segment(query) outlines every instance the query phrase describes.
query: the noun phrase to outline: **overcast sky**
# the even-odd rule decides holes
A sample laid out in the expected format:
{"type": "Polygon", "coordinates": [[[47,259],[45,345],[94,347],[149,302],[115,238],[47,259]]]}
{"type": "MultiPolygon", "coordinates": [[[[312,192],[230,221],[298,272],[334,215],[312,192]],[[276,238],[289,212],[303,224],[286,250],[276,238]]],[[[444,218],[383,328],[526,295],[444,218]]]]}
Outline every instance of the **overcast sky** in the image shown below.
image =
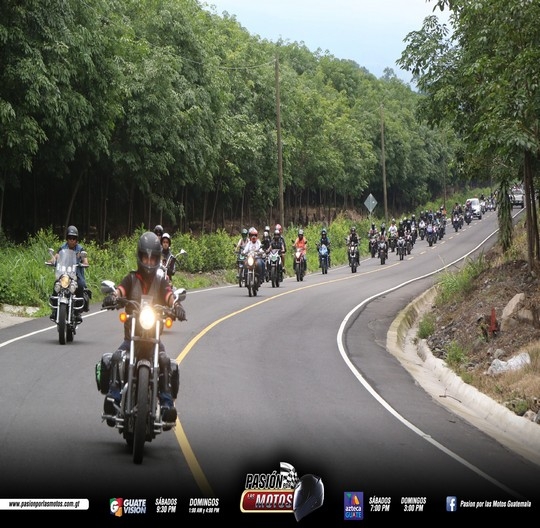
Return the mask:
{"type": "Polygon", "coordinates": [[[235,16],[237,21],[251,34],[275,42],[281,39],[287,42],[302,42],[312,51],[319,49],[341,59],[352,59],[377,77],[382,77],[385,68],[392,68],[397,76],[408,83],[412,80],[410,74],[399,69],[396,63],[405,47],[404,39],[408,33],[421,29],[424,18],[434,14],[445,23],[448,19],[447,10],[443,14],[438,10],[433,13],[434,0],[228,0],[200,0],[201,5],[221,16],[224,11],[235,16]]]}

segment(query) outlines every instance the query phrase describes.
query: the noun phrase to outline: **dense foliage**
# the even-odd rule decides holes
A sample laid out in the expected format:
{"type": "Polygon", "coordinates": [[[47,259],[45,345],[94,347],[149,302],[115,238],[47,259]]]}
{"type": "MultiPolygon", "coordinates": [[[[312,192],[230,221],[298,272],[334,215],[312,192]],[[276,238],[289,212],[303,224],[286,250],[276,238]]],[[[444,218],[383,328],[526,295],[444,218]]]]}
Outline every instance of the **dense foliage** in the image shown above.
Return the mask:
{"type": "Polygon", "coordinates": [[[0,30],[0,230],[16,242],[47,227],[61,237],[66,225],[75,224],[86,239],[101,241],[133,234],[140,225],[164,224],[171,231],[211,232],[217,229],[278,221],[284,225],[329,220],[344,209],[364,210],[364,201],[371,192],[383,208],[383,165],[389,210],[400,212],[414,208],[455,185],[458,174],[451,132],[429,127],[414,116],[421,95],[399,80],[390,68],[380,80],[354,62],[309,49],[297,42],[270,42],[249,34],[230,14],[218,15],[213,9],[194,0],[31,0],[3,3],[0,30]],[[280,210],[280,179],[283,187],[284,211],[280,210]],[[282,147],[282,164],[278,167],[278,146],[282,147]]]}

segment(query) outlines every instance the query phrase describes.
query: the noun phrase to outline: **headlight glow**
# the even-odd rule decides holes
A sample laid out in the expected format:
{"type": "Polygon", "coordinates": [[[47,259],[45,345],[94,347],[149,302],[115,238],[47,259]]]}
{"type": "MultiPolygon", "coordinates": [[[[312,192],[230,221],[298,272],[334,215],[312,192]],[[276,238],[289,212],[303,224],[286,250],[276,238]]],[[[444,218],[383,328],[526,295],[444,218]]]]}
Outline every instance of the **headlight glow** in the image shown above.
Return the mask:
{"type": "Polygon", "coordinates": [[[248,258],[248,264],[249,266],[253,266],[254,262],[254,257],[251,255],[249,255],[248,258]]]}
{"type": "Polygon", "coordinates": [[[70,280],[68,275],[62,275],[59,280],[59,282],[62,288],[64,288],[64,289],[68,287],[69,283],[70,280]]]}
{"type": "Polygon", "coordinates": [[[151,329],[155,324],[156,320],[156,316],[154,310],[149,306],[145,306],[142,310],[140,314],[139,321],[142,327],[147,330],[151,329]]]}

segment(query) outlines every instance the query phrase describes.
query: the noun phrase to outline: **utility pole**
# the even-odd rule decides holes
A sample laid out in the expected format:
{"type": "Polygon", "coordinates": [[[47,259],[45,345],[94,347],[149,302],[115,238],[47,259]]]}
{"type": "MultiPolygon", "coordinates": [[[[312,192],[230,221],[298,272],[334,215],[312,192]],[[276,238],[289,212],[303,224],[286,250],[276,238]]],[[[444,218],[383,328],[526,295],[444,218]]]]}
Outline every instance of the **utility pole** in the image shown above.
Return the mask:
{"type": "Polygon", "coordinates": [[[385,161],[385,145],[384,122],[383,106],[382,103],[380,107],[381,115],[381,157],[383,184],[384,208],[384,212],[385,224],[389,223],[388,222],[388,218],[387,195],[386,174],[385,161]]]}
{"type": "Polygon", "coordinates": [[[276,118],[277,138],[278,160],[279,199],[279,207],[280,223],[283,227],[285,225],[284,218],[284,200],[283,177],[282,145],[281,136],[280,100],[279,64],[278,54],[276,51],[275,68],[275,80],[276,102],[276,118]]]}

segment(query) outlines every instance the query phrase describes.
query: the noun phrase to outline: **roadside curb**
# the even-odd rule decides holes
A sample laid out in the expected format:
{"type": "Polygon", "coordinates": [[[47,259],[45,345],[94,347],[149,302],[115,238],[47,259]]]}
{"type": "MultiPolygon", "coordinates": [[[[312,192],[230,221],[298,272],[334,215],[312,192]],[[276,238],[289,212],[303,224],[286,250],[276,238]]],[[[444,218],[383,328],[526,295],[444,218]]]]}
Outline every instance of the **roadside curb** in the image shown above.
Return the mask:
{"type": "Polygon", "coordinates": [[[505,407],[466,383],[449,368],[444,361],[434,356],[428,346],[426,340],[417,338],[418,326],[422,316],[431,306],[437,294],[437,287],[433,286],[406,306],[393,321],[387,333],[387,350],[394,355],[419,384],[440,404],[491,436],[507,447],[540,466],[540,425],[518,416],[505,407]]]}

